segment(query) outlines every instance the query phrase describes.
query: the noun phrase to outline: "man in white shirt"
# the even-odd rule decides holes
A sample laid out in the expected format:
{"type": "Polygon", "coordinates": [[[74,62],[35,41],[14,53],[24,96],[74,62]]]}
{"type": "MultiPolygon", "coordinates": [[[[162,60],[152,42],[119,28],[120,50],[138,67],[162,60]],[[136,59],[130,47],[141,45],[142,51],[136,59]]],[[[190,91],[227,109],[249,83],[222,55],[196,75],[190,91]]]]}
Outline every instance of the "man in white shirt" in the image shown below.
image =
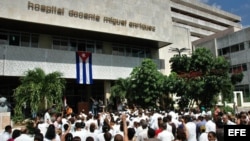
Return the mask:
{"type": "Polygon", "coordinates": [[[21,135],[14,140],[17,141],[34,141],[34,137],[33,139],[32,135],[27,134],[27,130],[25,127],[21,129],[21,135]]]}
{"type": "Polygon", "coordinates": [[[82,139],[80,140],[84,140],[86,133],[83,129],[82,131],[82,124],[80,122],[76,122],[75,125],[75,130],[76,131],[72,132],[73,137],[78,136],[82,139]]]}
{"type": "Polygon", "coordinates": [[[97,141],[97,137],[98,135],[95,131],[97,128],[95,123],[91,123],[89,128],[89,132],[88,130],[87,132],[84,136],[84,137],[83,141],[87,140],[86,139],[86,138],[91,137],[95,140],[93,141],[97,141]]]}
{"type": "Polygon", "coordinates": [[[144,120],[141,121],[142,132],[141,130],[136,139],[138,141],[143,141],[147,139],[148,139],[148,123],[144,120]]]}
{"type": "Polygon", "coordinates": [[[162,128],[163,128],[162,132],[161,132],[157,135],[157,139],[161,140],[162,141],[174,141],[174,137],[171,131],[170,133],[167,129],[168,124],[167,126],[167,124],[162,124],[162,128]]]}
{"type": "Polygon", "coordinates": [[[196,125],[193,120],[191,116],[189,115],[185,115],[184,118],[186,123],[187,133],[188,131],[188,136],[187,141],[197,141],[196,134],[196,125]]]}
{"type": "Polygon", "coordinates": [[[212,116],[210,115],[206,115],[206,117],[205,117],[207,122],[205,124],[206,131],[204,132],[208,132],[207,133],[211,131],[216,132],[216,125],[212,120],[212,116]]]}
{"type": "Polygon", "coordinates": [[[224,125],[236,125],[236,123],[232,122],[229,118],[227,114],[224,114],[222,117],[222,118],[224,125]]]}
{"type": "Polygon", "coordinates": [[[3,133],[1,133],[0,137],[0,141],[6,141],[11,138],[12,131],[12,127],[10,125],[6,125],[8,126],[5,126],[5,129],[3,133]]]}
{"type": "Polygon", "coordinates": [[[44,122],[48,124],[51,124],[52,123],[51,118],[51,114],[50,116],[51,109],[49,109],[51,108],[47,109],[44,115],[44,122]]]}

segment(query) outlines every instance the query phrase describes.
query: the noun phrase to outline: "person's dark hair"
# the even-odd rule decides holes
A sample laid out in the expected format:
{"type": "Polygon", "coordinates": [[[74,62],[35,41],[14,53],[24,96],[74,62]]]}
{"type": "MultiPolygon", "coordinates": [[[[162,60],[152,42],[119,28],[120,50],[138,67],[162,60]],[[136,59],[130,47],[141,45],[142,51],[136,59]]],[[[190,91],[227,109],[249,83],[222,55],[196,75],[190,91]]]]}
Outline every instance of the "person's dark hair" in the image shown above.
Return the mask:
{"type": "Polygon", "coordinates": [[[15,129],[12,133],[12,138],[14,139],[20,136],[21,135],[21,131],[17,129],[15,129]]]}
{"type": "Polygon", "coordinates": [[[163,121],[165,124],[168,120],[166,116],[164,118],[163,116],[163,121]]]}
{"type": "Polygon", "coordinates": [[[96,128],[96,127],[95,123],[91,123],[89,128],[90,132],[94,132],[96,128]]]}
{"type": "Polygon", "coordinates": [[[148,133],[147,131],[148,138],[154,138],[155,136],[155,130],[151,128],[148,128],[148,133]]]}
{"type": "Polygon", "coordinates": [[[81,122],[81,128],[85,128],[85,123],[83,122],[81,122]]]}
{"type": "Polygon", "coordinates": [[[111,141],[112,137],[111,133],[107,132],[106,133],[105,131],[104,136],[105,141],[111,141]]]}
{"type": "Polygon", "coordinates": [[[81,123],[80,122],[76,122],[75,124],[75,128],[81,128],[81,123]]]}
{"type": "Polygon", "coordinates": [[[51,123],[48,127],[48,128],[45,134],[45,138],[50,139],[51,140],[55,138],[56,136],[55,126],[52,124],[51,123]]]}
{"type": "Polygon", "coordinates": [[[72,141],[73,140],[73,136],[72,133],[67,133],[65,136],[65,141],[72,141]]]}
{"type": "MultiPolygon", "coordinates": [[[[90,136],[88,136],[85,141],[94,141],[94,138],[90,136]]],[[[75,141],[81,141],[81,139],[79,140],[72,140],[75,141]]],[[[75,137],[74,136],[74,138],[75,138],[75,137]]],[[[80,138],[80,137],[79,136],[79,138],[80,138]]]]}
{"type": "Polygon", "coordinates": [[[123,141],[123,136],[120,134],[116,134],[114,137],[114,141],[123,141]]]}
{"type": "Polygon", "coordinates": [[[65,131],[68,130],[69,126],[68,124],[64,124],[63,127],[65,131]]]}
{"type": "Polygon", "coordinates": [[[208,136],[210,134],[211,135],[216,138],[217,138],[217,134],[213,131],[209,131],[211,132],[208,132],[208,136]]]}
{"type": "Polygon", "coordinates": [[[167,120],[171,122],[172,120],[172,116],[171,115],[167,115],[167,120]]]}
{"type": "Polygon", "coordinates": [[[110,129],[111,128],[107,125],[103,125],[102,128],[102,132],[105,133],[109,131],[110,129]]]}
{"type": "Polygon", "coordinates": [[[42,131],[38,128],[34,128],[34,134],[40,133],[42,131]]]}
{"type": "Polygon", "coordinates": [[[185,115],[184,118],[186,122],[191,122],[192,121],[192,117],[189,115],[185,115]]]}
{"type": "Polygon", "coordinates": [[[215,120],[216,127],[221,128],[225,127],[224,126],[224,124],[223,124],[221,116],[218,116],[216,122],[215,120]]]}
{"type": "MultiPolygon", "coordinates": [[[[120,121],[120,131],[124,132],[122,131],[124,131],[123,126],[124,128],[123,121],[120,121]]],[[[127,126],[129,125],[129,122],[126,122],[127,126]]]]}
{"type": "Polygon", "coordinates": [[[44,137],[42,133],[36,133],[34,136],[34,141],[43,141],[44,139],[44,137]]]}
{"type": "Polygon", "coordinates": [[[12,128],[11,125],[7,125],[6,127],[5,125],[5,132],[9,132],[12,128]]]}
{"type": "Polygon", "coordinates": [[[128,139],[131,140],[132,140],[135,134],[135,129],[133,128],[128,128],[128,139]]]}

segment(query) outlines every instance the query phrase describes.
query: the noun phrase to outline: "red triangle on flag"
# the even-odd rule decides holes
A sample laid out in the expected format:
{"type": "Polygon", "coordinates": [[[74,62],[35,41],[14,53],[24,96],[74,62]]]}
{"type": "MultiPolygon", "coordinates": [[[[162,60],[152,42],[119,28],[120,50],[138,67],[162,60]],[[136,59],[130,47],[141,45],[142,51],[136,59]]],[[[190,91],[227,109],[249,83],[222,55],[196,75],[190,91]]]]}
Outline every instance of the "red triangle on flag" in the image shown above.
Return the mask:
{"type": "Polygon", "coordinates": [[[91,53],[89,52],[84,52],[80,51],[78,52],[77,52],[80,57],[81,58],[84,63],[88,57],[89,57],[91,53]]]}

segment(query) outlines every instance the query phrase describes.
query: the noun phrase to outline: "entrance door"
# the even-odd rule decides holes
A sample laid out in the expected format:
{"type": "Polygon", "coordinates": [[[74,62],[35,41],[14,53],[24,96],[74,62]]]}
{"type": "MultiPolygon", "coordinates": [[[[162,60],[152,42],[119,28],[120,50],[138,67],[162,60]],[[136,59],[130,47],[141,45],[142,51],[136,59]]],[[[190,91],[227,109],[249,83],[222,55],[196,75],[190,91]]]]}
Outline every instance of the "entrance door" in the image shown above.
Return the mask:
{"type": "Polygon", "coordinates": [[[244,106],[243,105],[243,92],[241,91],[234,91],[234,101],[238,107],[244,106]]]}

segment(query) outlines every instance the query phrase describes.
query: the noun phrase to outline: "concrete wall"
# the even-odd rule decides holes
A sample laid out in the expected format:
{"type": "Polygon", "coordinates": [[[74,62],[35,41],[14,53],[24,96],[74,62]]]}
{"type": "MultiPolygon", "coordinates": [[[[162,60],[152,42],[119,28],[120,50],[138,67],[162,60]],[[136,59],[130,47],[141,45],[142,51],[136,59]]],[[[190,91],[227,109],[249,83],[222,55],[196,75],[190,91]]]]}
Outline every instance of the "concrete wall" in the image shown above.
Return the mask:
{"type": "Polygon", "coordinates": [[[13,1],[9,0],[0,0],[0,18],[4,18],[17,20],[52,25],[94,31],[135,37],[155,40],[171,42],[171,38],[172,20],[170,14],[170,4],[169,0],[136,0],[138,1],[130,0],[76,0],[78,1],[72,0],[17,0],[13,1]],[[150,29],[142,29],[141,25],[150,29]]]}
{"type": "Polygon", "coordinates": [[[169,62],[170,58],[179,53],[170,51],[170,47],[177,48],[188,48],[191,50],[184,52],[181,53],[184,54],[191,54],[192,50],[190,38],[190,33],[188,29],[186,28],[175,26],[173,26],[173,30],[174,28],[172,35],[171,35],[173,39],[173,44],[172,44],[167,47],[161,48],[159,49],[159,53],[160,59],[164,59],[165,61],[165,70],[162,70],[164,74],[169,75],[171,71],[170,63],[169,62]]]}

